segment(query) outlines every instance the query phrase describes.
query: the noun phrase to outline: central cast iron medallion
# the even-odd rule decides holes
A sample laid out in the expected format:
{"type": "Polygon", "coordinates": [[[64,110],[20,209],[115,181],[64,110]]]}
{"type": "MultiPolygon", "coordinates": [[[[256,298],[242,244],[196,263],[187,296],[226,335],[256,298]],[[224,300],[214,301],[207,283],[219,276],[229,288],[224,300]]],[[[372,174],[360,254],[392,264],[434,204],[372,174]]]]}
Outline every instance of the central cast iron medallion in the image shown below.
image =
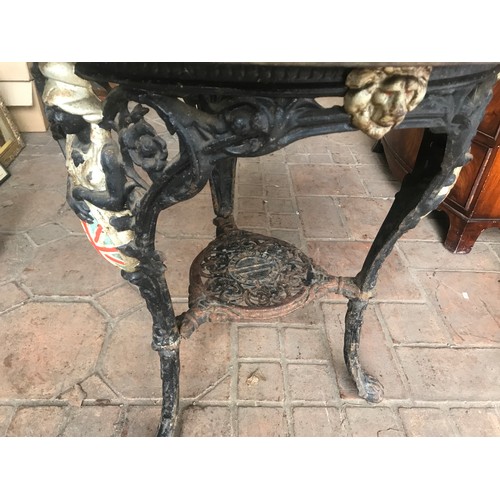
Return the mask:
{"type": "Polygon", "coordinates": [[[189,309],[177,318],[181,334],[188,338],[198,326],[207,321],[224,321],[238,318],[240,320],[261,320],[279,317],[300,307],[319,295],[329,292],[352,294],[353,286],[350,280],[344,281],[338,277],[330,276],[322,269],[314,264],[310,258],[290,243],[271,237],[238,229],[231,217],[225,219],[219,218],[214,221],[219,228],[218,235],[194,260],[190,270],[189,309]]]}
{"type": "Polygon", "coordinates": [[[205,298],[220,304],[243,307],[281,306],[293,300],[302,294],[313,278],[313,271],[311,261],[296,248],[282,241],[254,233],[238,230],[238,238],[231,232],[212,242],[202,254],[198,262],[199,282],[203,287],[205,298]]]}

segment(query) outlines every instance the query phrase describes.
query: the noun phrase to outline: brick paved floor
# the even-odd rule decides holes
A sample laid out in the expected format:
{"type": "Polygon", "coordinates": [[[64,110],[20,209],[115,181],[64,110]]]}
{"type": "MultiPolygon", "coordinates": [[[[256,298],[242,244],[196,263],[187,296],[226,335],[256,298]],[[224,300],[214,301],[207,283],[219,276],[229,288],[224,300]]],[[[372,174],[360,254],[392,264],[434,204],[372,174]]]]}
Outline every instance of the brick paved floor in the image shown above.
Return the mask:
{"type": "MultiPolygon", "coordinates": [[[[441,245],[447,222],[433,214],[400,240],[381,273],[377,295],[367,311],[361,346],[363,362],[385,387],[385,399],[375,406],[359,399],[342,361],[342,337],[346,300],[333,294],[274,323],[206,324],[181,345],[181,436],[500,436],[500,230],[485,231],[469,255],[452,255],[441,245]]],[[[0,436],[152,436],[160,415],[159,359],[150,348],[150,317],[137,291],[89,246],[77,219],[65,204],[65,171],[63,157],[49,133],[25,134],[26,147],[10,167],[11,177],[0,189],[0,436]]],[[[390,175],[383,156],[371,152],[372,141],[358,132],[307,139],[260,159],[242,159],[238,165],[236,216],[239,226],[293,242],[333,274],[355,275],[399,185],[390,175]]],[[[157,247],[165,254],[168,281],[177,312],[186,309],[188,269],[193,258],[214,236],[209,190],[205,189],[200,195],[161,214],[157,247]]]]}

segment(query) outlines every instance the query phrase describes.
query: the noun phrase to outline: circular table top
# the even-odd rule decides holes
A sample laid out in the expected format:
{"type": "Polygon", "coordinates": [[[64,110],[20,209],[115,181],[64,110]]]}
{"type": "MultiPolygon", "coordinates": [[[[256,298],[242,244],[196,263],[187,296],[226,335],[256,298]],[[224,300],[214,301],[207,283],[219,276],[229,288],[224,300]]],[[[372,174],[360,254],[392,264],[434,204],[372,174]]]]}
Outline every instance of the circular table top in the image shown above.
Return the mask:
{"type": "Polygon", "coordinates": [[[90,80],[110,82],[148,89],[158,89],[175,91],[179,95],[205,92],[220,93],[239,93],[243,92],[287,95],[298,92],[302,95],[343,95],[346,90],[345,81],[349,73],[356,68],[372,68],[392,66],[407,68],[413,66],[433,66],[428,86],[436,85],[440,86],[448,84],[452,80],[470,79],[485,72],[490,72],[496,67],[500,72],[500,66],[496,63],[441,63],[403,62],[392,63],[384,62],[222,62],[85,62],[75,64],[75,71],[77,75],[90,80]]]}

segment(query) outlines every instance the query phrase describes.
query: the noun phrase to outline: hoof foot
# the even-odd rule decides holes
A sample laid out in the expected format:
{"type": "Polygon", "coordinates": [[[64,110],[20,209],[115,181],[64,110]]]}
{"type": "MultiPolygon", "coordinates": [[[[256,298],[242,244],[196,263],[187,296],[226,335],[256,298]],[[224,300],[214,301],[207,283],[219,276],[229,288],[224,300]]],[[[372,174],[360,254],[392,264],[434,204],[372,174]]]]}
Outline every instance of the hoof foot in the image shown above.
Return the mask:
{"type": "Polygon", "coordinates": [[[378,380],[372,376],[366,373],[362,373],[359,380],[356,380],[356,384],[358,389],[358,393],[360,397],[371,403],[376,403],[380,402],[383,398],[383,394],[384,392],[382,384],[378,380]]]}

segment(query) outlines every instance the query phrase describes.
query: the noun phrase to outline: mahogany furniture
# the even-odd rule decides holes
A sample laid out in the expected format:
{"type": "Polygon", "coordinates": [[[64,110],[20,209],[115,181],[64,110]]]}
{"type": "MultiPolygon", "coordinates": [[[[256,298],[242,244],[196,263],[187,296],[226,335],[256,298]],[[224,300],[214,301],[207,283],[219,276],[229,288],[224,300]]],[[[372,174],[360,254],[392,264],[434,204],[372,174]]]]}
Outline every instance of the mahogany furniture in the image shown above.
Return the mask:
{"type": "MultiPolygon", "coordinates": [[[[449,228],[443,245],[453,253],[469,253],[482,231],[489,228],[500,228],[500,81],[493,88],[493,95],[471,145],[472,160],[463,168],[454,187],[438,209],[446,213],[449,219],[449,228]]],[[[424,129],[395,129],[387,134],[381,141],[389,167],[396,178],[401,179],[413,169],[424,133],[424,129]]]]}
{"type": "Polygon", "coordinates": [[[271,318],[287,313],[326,293],[338,293],[348,298],[344,340],[344,359],[361,397],[372,403],[380,401],[384,392],[380,383],[363,369],[358,356],[363,316],[373,294],[380,269],[399,237],[442,203],[455,182],[461,167],[469,161],[468,150],[488,103],[500,66],[496,64],[312,63],[119,63],[40,63],[34,70],[55,139],[66,142],[66,164],[69,172],[67,198],[97,248],[107,260],[121,268],[123,277],[138,287],[153,318],[152,347],[159,353],[163,386],[163,404],[158,436],[174,436],[177,417],[179,376],[179,342],[206,321],[271,318]],[[424,135],[412,172],[406,176],[357,276],[331,276],[292,245],[273,238],[238,229],[232,216],[235,166],[238,158],[268,154],[304,137],[360,129],[378,140],[393,127],[432,129],[424,135]],[[209,182],[212,189],[216,236],[191,266],[189,310],[175,317],[162,263],[155,247],[156,222],[160,212],[197,194],[209,182]],[[148,108],[153,108],[171,133],[179,137],[180,155],[169,159],[166,143],[147,121],[148,108]],[[343,106],[323,107],[314,99],[323,96],[343,97],[343,106]]]}

